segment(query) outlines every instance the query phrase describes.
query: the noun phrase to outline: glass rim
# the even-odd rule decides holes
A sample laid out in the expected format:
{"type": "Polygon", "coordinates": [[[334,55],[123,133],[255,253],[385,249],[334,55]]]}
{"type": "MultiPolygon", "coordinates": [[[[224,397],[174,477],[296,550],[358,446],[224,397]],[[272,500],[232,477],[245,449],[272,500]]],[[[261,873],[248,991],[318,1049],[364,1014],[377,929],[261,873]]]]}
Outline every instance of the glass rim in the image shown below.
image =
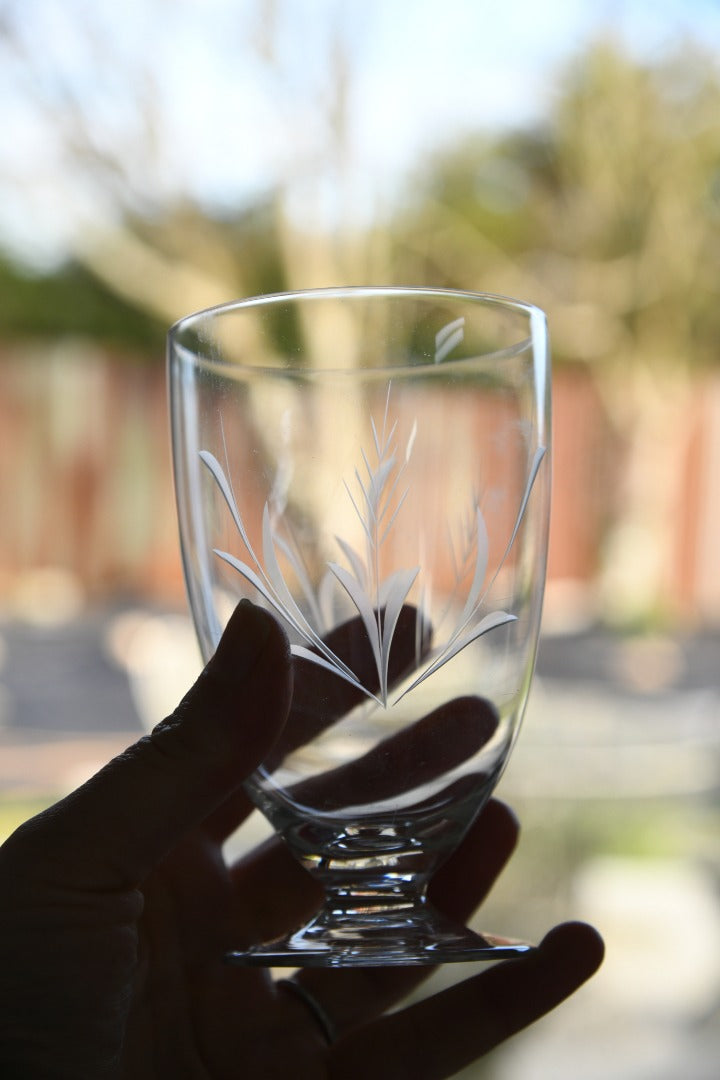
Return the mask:
{"type": "Polygon", "coordinates": [[[443,287],[396,285],[355,285],[347,286],[318,287],[261,294],[228,301],[193,312],[176,320],[169,329],[167,335],[169,341],[174,341],[184,332],[212,318],[247,309],[256,309],[281,303],[308,300],[335,300],[366,297],[402,298],[453,299],[498,308],[512,310],[527,317],[532,329],[539,322],[546,324],[546,314],[538,305],[501,294],[443,287]]]}

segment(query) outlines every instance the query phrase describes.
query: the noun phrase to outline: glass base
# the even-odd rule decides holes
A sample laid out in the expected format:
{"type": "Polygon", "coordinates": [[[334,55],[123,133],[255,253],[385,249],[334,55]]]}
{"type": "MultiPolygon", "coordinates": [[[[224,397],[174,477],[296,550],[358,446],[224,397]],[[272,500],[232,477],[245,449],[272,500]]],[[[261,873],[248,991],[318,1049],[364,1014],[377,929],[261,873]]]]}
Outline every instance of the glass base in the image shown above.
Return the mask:
{"type": "Polygon", "coordinates": [[[489,934],[480,934],[431,917],[424,912],[419,917],[412,912],[401,918],[386,919],[349,917],[340,918],[322,913],[301,930],[275,941],[229,952],[225,958],[229,963],[250,966],[303,967],[344,967],[434,965],[456,962],[495,961],[524,956],[534,951],[533,945],[489,934]]]}

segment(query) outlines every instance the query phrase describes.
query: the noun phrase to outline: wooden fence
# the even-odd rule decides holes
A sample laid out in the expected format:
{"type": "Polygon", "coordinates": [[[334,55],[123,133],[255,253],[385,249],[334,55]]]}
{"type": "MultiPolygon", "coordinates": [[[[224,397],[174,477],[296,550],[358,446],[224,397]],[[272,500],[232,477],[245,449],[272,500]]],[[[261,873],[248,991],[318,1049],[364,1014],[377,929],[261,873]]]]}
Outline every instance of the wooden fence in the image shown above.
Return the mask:
{"type": "MultiPolygon", "coordinates": [[[[66,341],[47,348],[6,348],[0,359],[0,606],[11,613],[28,581],[50,568],[75,583],[79,594],[91,602],[124,596],[180,605],[184,602],[172,489],[164,364],[159,356],[155,365],[66,341]]],[[[550,620],[584,608],[591,615],[616,614],[617,601],[643,578],[645,607],[686,622],[720,623],[720,575],[717,570],[720,540],[720,375],[697,376],[678,419],[658,445],[639,445],[612,419],[588,370],[557,372],[554,385],[554,492],[547,613],[550,620]],[[645,492],[659,492],[665,502],[645,519],[645,535],[632,536],[639,529],[637,510],[645,492]]]]}

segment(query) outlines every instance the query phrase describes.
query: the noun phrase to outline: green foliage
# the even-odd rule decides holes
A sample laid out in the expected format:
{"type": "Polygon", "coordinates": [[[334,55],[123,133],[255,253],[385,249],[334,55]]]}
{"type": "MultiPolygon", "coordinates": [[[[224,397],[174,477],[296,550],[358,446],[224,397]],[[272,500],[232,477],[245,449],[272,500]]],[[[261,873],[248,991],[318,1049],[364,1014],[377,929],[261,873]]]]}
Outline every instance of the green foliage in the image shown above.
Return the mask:
{"type": "Polygon", "coordinates": [[[66,335],[89,338],[97,342],[156,352],[163,339],[163,328],[151,315],[125,302],[100,283],[81,265],[69,263],[53,273],[38,275],[26,274],[0,259],[0,334],[4,341],[21,338],[49,338],[66,335]]]}
{"type": "Polygon", "coordinates": [[[48,793],[44,797],[40,795],[33,797],[6,798],[0,799],[0,844],[4,842],[20,825],[55,802],[57,797],[54,793],[48,793]]]}
{"type": "Polygon", "coordinates": [[[555,356],[560,361],[605,361],[679,364],[717,362],[720,315],[720,80],[716,60],[689,46],[653,66],[642,66],[611,42],[600,41],[571,64],[546,125],[536,132],[519,132],[493,140],[474,137],[432,159],[415,175],[412,207],[397,221],[401,276],[408,280],[432,280],[446,285],[500,291],[535,301],[549,312],[555,356]]]}

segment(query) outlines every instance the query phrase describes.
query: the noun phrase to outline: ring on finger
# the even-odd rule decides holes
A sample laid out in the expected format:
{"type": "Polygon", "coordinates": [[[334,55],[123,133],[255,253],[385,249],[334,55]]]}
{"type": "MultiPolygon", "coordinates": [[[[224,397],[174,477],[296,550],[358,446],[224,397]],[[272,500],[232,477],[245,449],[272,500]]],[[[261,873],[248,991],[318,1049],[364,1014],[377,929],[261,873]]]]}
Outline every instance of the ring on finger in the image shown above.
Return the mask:
{"type": "Polygon", "coordinates": [[[339,1033],[335,1024],[324,1007],[306,987],[291,978],[278,979],[277,985],[288,990],[305,1005],[319,1026],[329,1046],[337,1040],[339,1033]]]}

